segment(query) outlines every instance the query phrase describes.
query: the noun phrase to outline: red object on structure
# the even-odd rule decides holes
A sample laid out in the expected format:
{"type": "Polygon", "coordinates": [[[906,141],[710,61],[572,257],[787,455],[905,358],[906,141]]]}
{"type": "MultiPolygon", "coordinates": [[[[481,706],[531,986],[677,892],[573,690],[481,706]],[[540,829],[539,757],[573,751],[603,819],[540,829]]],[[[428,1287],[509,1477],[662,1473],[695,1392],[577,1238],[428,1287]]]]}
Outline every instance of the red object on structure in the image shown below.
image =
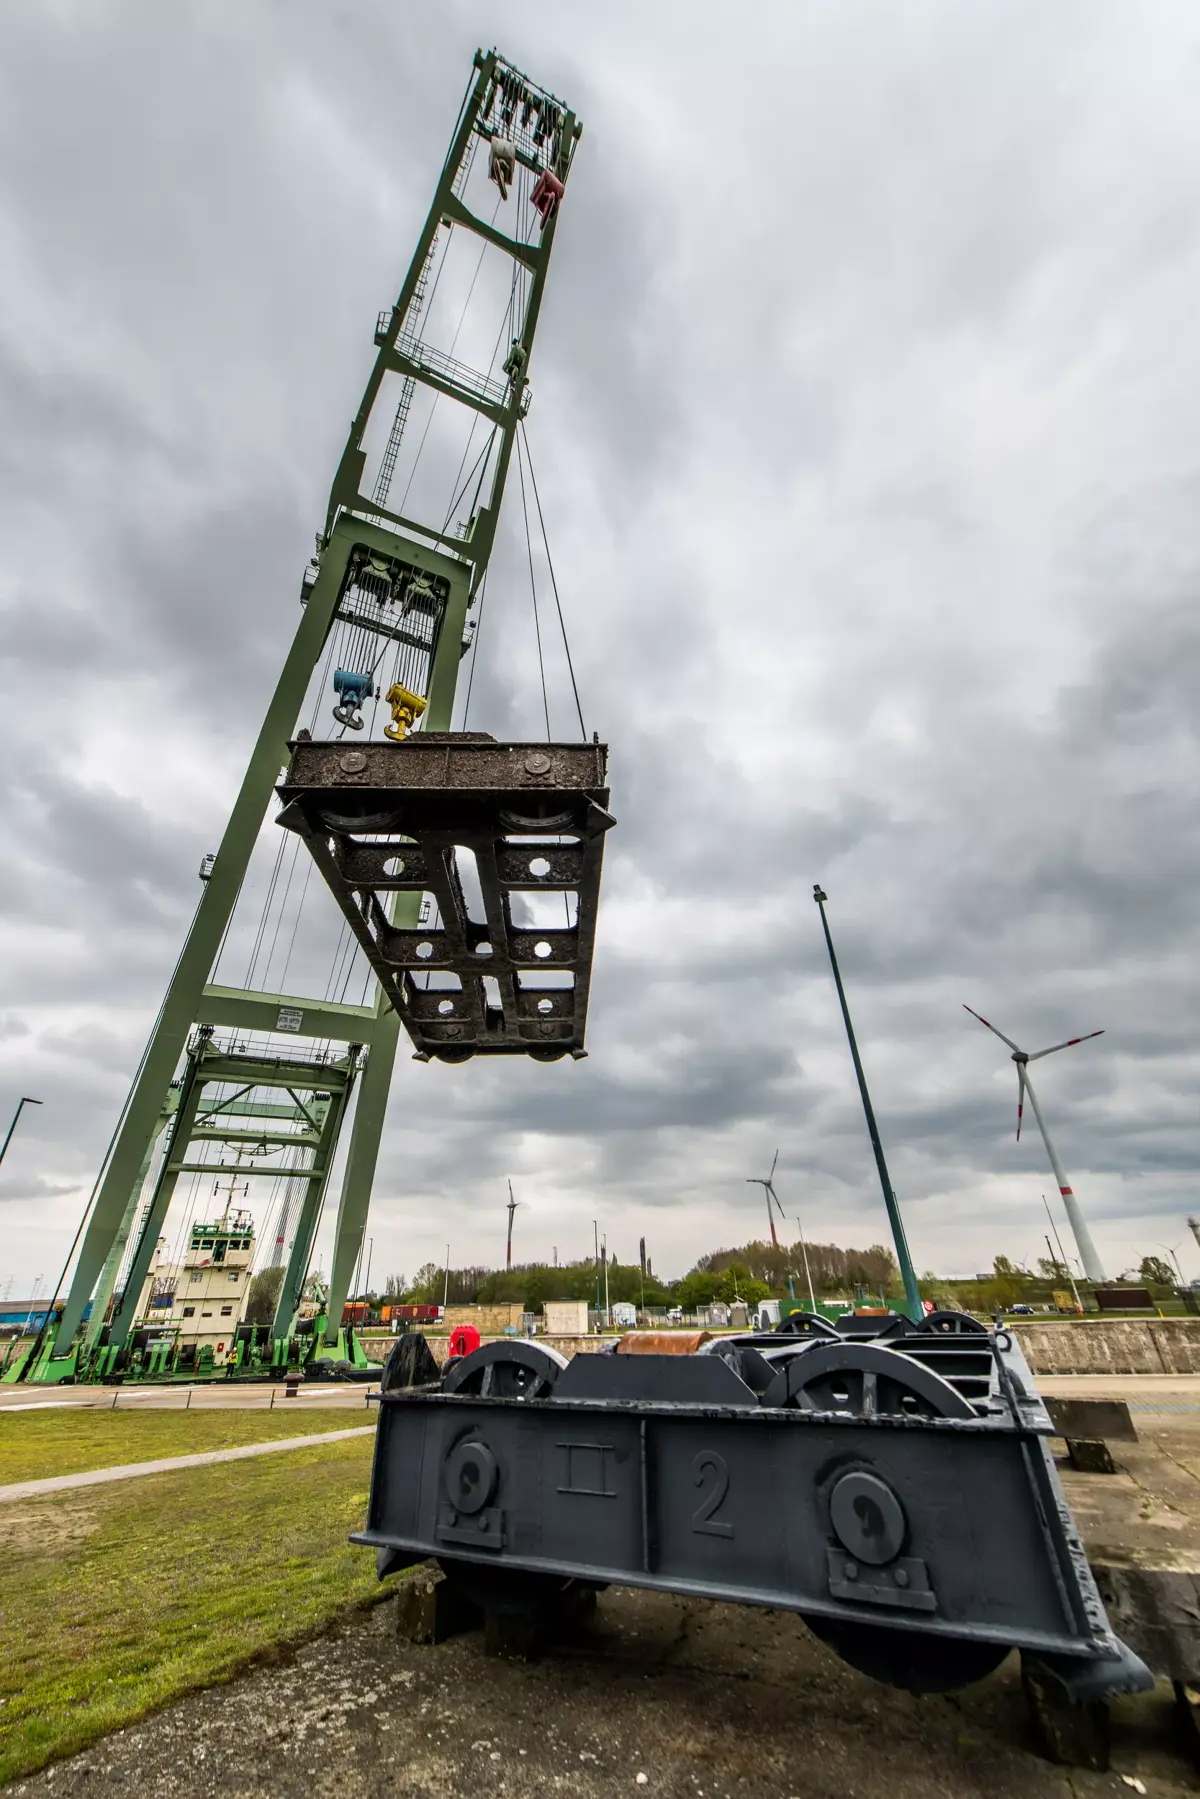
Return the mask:
{"type": "Polygon", "coordinates": [[[539,213],[544,226],[557,211],[565,190],[563,181],[546,169],[536,184],[530,197],[532,204],[539,213]]]}
{"type": "Polygon", "coordinates": [[[456,1326],[449,1338],[449,1354],[453,1357],[463,1356],[480,1347],[480,1332],[474,1325],[468,1323],[456,1326]]]}

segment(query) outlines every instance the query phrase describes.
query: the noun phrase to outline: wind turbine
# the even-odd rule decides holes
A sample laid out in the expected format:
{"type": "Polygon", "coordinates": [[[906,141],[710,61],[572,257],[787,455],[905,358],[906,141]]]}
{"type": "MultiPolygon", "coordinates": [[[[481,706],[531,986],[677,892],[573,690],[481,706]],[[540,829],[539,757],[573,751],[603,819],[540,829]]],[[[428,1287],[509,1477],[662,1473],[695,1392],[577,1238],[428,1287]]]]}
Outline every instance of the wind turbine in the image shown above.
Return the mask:
{"type": "Polygon", "coordinates": [[[1024,1097],[1028,1094],[1074,1235],[1086,1276],[1092,1283],[1104,1283],[1105,1277],[1099,1257],[1073,1191],[1068,1182],[1047,1129],[1028,1071],[1029,1062],[1105,1033],[1099,1030],[1059,1043],[1037,1052],[1026,1052],[979,1014],[964,1004],[964,1008],[1010,1048],[1018,1075],[1017,1141],[1021,1133],[1024,1097]]]}
{"type": "Polygon", "coordinates": [[[773,1186],[773,1178],[778,1161],[779,1149],[776,1150],[769,1177],[747,1177],[747,1184],[758,1184],[764,1188],[768,1212],[768,1218],[771,1241],[774,1247],[779,1247],[774,1218],[774,1207],[778,1207],[781,1217],[784,1216],[782,1206],[778,1199],[773,1186]]]}
{"type": "MultiPolygon", "coordinates": [[[[777,1149],[769,1177],[747,1177],[747,1184],[758,1184],[764,1187],[767,1201],[772,1244],[779,1248],[774,1222],[772,1205],[778,1209],[781,1219],[785,1217],[782,1205],[773,1187],[773,1178],[778,1159],[779,1152],[777,1149]]],[[[817,1308],[806,1243],[798,1216],[796,1221],[799,1234],[812,1310],[816,1314],[817,1308]]]]}
{"type": "Polygon", "coordinates": [[[512,1241],[513,1223],[515,1211],[521,1202],[516,1201],[513,1194],[511,1179],[507,1182],[509,1196],[507,1207],[508,1220],[506,1258],[506,1269],[511,1270],[512,1264],[512,1241]]]}

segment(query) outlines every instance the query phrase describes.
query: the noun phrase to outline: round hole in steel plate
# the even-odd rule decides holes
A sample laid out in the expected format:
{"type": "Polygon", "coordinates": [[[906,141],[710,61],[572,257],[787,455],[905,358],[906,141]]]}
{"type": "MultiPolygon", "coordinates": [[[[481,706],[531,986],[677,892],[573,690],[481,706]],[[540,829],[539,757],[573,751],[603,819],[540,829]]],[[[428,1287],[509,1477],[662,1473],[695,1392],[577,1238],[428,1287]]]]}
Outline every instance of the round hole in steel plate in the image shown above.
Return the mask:
{"type": "Polygon", "coordinates": [[[438,1012],[443,1015],[451,1014],[456,1009],[453,1000],[444,999],[438,1003],[438,1012]]]}
{"type": "Polygon", "coordinates": [[[549,1014],[553,1009],[553,1002],[547,998],[543,998],[537,1002],[537,1010],[542,1014],[549,1014]]]}
{"type": "Polygon", "coordinates": [[[548,959],[552,953],[552,949],[549,941],[541,940],[533,945],[533,952],[536,957],[540,959],[548,959]]]}
{"type": "Polygon", "coordinates": [[[476,944],[474,952],[477,956],[489,956],[493,953],[491,944],[487,942],[476,944]]]}
{"type": "Polygon", "coordinates": [[[530,874],[538,878],[546,876],[550,871],[551,864],[545,856],[536,856],[530,860],[528,867],[530,874]]]}
{"type": "Polygon", "coordinates": [[[433,954],[433,944],[428,941],[422,941],[417,944],[416,949],[416,954],[419,959],[429,959],[433,954]]]}
{"type": "Polygon", "coordinates": [[[388,877],[399,877],[404,871],[405,863],[402,857],[390,857],[383,863],[383,874],[388,877]]]}

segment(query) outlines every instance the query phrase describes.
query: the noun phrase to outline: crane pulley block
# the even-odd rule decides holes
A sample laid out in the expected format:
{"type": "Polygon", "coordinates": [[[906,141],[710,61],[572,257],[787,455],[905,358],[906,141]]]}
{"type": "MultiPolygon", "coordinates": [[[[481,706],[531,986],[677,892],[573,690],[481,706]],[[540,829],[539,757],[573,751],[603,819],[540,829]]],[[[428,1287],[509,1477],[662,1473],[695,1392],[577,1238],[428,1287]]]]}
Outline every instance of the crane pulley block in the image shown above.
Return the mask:
{"type": "Polygon", "coordinates": [[[285,804],[277,822],[302,837],[422,1060],[464,1061],[477,1053],[522,1054],[541,1060],[582,1057],[605,833],[615,822],[608,810],[607,747],[598,743],[501,743],[486,733],[425,731],[398,741],[316,742],[300,734],[278,793],[285,804]],[[426,924],[394,902],[399,894],[430,894],[437,910],[426,924]]]}

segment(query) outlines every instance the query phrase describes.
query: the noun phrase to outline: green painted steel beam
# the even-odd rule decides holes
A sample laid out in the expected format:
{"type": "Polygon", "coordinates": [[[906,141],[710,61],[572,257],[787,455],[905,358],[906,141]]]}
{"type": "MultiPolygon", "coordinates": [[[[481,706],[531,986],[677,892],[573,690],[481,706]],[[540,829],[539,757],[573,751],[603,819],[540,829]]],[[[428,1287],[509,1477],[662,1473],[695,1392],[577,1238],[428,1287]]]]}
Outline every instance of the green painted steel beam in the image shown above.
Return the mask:
{"type": "Polygon", "coordinates": [[[546,259],[544,244],[521,244],[471,212],[457,196],[451,193],[444,204],[441,218],[448,224],[459,224],[535,273],[546,259]]]}
{"type": "Polygon", "coordinates": [[[148,1144],[117,1233],[92,1296],[92,1309],[85,1326],[81,1353],[85,1359],[89,1356],[104,1326],[129,1238],[134,1225],[143,1190],[160,1137],[177,1110],[180,1090],[172,1085],[163,1103],[155,1130],[148,1144]]]}
{"type": "Polygon", "coordinates": [[[349,1082],[329,1110],[319,1147],[307,1176],[307,1189],[302,1202],[272,1325],[272,1338],[291,1337],[294,1329],[336,1148],[352,1090],[349,1082]]]}
{"type": "Polygon", "coordinates": [[[205,1057],[203,1078],[206,1083],[248,1081],[254,1086],[312,1091],[332,1090],[344,1084],[349,1077],[354,1065],[343,1058],[329,1063],[290,1061],[281,1056],[277,1061],[247,1056],[205,1057]]]}
{"type": "Polygon", "coordinates": [[[71,1343],[115,1237],[162,1100],[181,1058],[248,867],[257,836],[273,797],[275,783],[313,668],[321,655],[336,605],[352,540],[335,538],[327,548],[258,735],[215,860],[166,995],[96,1197],[54,1343],[64,1348],[71,1343]]]}
{"type": "Polygon", "coordinates": [[[373,1008],[321,1001],[296,995],[258,993],[206,984],[200,999],[196,1022],[256,1033],[275,1033],[282,1032],[311,1039],[366,1043],[374,1023],[373,1008]],[[279,1022],[281,1015],[287,1020],[282,1026],[279,1022]]]}
{"type": "Polygon", "coordinates": [[[308,1115],[301,1107],[242,1101],[233,1101],[218,1105],[207,1111],[201,1110],[197,1118],[197,1131],[201,1130],[210,1119],[228,1117],[249,1117],[267,1119],[290,1119],[298,1121],[308,1115]]]}
{"type": "Polygon", "coordinates": [[[320,1132],[312,1130],[285,1132],[277,1130],[251,1131],[228,1129],[221,1130],[203,1128],[198,1125],[191,1134],[191,1143],[215,1142],[219,1143],[256,1145],[260,1144],[281,1147],[310,1147],[318,1141],[320,1132]]]}
{"type": "Polygon", "coordinates": [[[324,1169],[289,1169],[269,1168],[257,1169],[245,1163],[226,1163],[181,1161],[168,1163],[168,1172],[173,1175],[192,1173],[216,1176],[231,1176],[246,1179],[257,1177],[274,1179],[282,1176],[287,1179],[308,1180],[323,1178],[324,1169]]]}

